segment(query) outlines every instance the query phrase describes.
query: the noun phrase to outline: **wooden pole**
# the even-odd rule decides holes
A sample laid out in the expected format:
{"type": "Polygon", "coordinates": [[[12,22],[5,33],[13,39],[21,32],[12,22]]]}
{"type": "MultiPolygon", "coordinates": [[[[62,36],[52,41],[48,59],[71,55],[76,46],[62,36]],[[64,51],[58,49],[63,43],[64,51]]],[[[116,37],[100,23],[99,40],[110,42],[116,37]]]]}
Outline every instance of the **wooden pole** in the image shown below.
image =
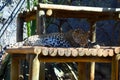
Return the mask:
{"type": "Polygon", "coordinates": [[[78,65],[78,80],[87,80],[86,73],[86,63],[84,62],[79,62],[78,65]]]}
{"type": "Polygon", "coordinates": [[[119,66],[118,62],[119,64],[120,54],[118,54],[114,56],[112,60],[112,67],[111,80],[119,80],[118,74],[119,72],[118,73],[119,69],[119,66]]]}
{"type": "Polygon", "coordinates": [[[22,17],[20,17],[20,13],[17,18],[17,35],[16,33],[17,37],[17,42],[24,40],[23,39],[23,25],[24,21],[22,17]]]}
{"type": "MultiPolygon", "coordinates": [[[[45,24],[45,12],[42,10],[39,11],[38,9],[36,12],[36,21],[37,25],[36,23],[37,27],[37,34],[39,35],[47,33],[46,32],[46,31],[45,27],[46,29],[45,24]]],[[[39,69],[40,67],[39,74],[41,80],[45,80],[45,66],[44,62],[40,62],[39,66],[40,64],[39,69]]]]}
{"type": "MultiPolygon", "coordinates": [[[[90,22],[90,38],[91,42],[96,42],[96,26],[95,22],[97,22],[93,20],[91,21],[90,22]]],[[[94,80],[95,76],[95,62],[91,62],[90,69],[90,80],[94,80]]]]}
{"type": "Polygon", "coordinates": [[[37,34],[40,35],[44,33],[45,33],[45,20],[44,15],[45,17],[45,12],[42,10],[39,11],[38,9],[36,12],[36,20],[37,30],[37,34]]]}
{"type": "Polygon", "coordinates": [[[20,70],[19,65],[19,59],[12,55],[11,58],[11,80],[18,80],[19,78],[19,68],[20,70]]]}

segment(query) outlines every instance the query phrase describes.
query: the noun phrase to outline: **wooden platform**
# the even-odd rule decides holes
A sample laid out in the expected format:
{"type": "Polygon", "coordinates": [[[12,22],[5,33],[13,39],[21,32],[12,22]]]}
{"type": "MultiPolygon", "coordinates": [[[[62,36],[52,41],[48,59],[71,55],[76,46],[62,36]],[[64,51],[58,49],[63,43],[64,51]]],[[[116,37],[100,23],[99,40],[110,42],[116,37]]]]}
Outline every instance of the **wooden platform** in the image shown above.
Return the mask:
{"type": "MultiPolygon", "coordinates": [[[[24,47],[20,47],[16,48],[17,47],[7,49],[6,52],[7,52],[12,55],[12,61],[11,74],[12,78],[10,79],[15,80],[17,80],[19,77],[19,60],[25,59],[26,55],[31,55],[35,54],[37,56],[32,59],[33,64],[32,73],[28,73],[31,75],[37,75],[35,76],[28,76],[33,78],[28,78],[31,80],[39,80],[39,76],[40,68],[39,70],[40,63],[38,62],[94,62],[111,63],[112,65],[112,69],[111,80],[118,80],[118,62],[120,58],[120,47],[101,47],[100,49],[90,48],[91,49],[85,48],[52,48],[48,47],[34,46],[35,47],[27,46],[22,46],[24,47]],[[37,68],[37,72],[36,70],[37,68]]],[[[80,75],[79,77],[79,80],[83,79],[83,77],[82,79],[80,75]]],[[[41,80],[43,80],[42,78],[41,80]]]]}
{"type": "MultiPolygon", "coordinates": [[[[39,80],[39,75],[38,75],[40,71],[39,70],[39,61],[42,62],[78,62],[78,64],[80,64],[78,68],[79,74],[79,80],[86,80],[85,77],[86,79],[85,73],[82,72],[85,72],[85,67],[84,63],[89,62],[91,62],[90,80],[94,80],[95,70],[95,62],[111,63],[112,67],[111,80],[118,80],[118,65],[120,48],[118,47],[102,47],[99,49],[89,48],[91,49],[85,48],[57,48],[39,47],[32,47],[28,46],[30,47],[12,48],[6,51],[12,55],[12,73],[11,71],[12,79],[10,80],[17,80],[19,76],[19,60],[23,59],[26,55],[31,54],[29,55],[35,54],[33,55],[37,54],[37,55],[33,60],[33,74],[33,75],[28,76],[30,77],[29,79],[35,80],[39,80]],[[38,72],[34,71],[37,67],[37,71],[38,72]],[[33,76],[34,74],[38,74],[37,75],[33,76]],[[39,57],[38,55],[39,53],[39,57]]],[[[90,39],[93,43],[94,42],[96,41],[95,24],[97,21],[104,20],[119,20],[120,18],[120,8],[113,8],[95,7],[78,6],[60,5],[50,4],[46,4],[38,3],[40,4],[34,7],[29,10],[24,11],[20,13],[19,13],[17,21],[17,41],[22,41],[23,39],[23,26],[24,22],[33,21],[31,20],[36,20],[37,34],[39,34],[40,35],[43,31],[44,25],[40,23],[42,22],[46,22],[44,20],[46,19],[43,19],[48,17],[61,18],[85,18],[90,24],[90,39]]],[[[41,75],[40,78],[42,77],[41,75]]],[[[43,70],[42,68],[41,70],[43,70]]],[[[44,80],[43,78],[42,80],[44,80]]]]}

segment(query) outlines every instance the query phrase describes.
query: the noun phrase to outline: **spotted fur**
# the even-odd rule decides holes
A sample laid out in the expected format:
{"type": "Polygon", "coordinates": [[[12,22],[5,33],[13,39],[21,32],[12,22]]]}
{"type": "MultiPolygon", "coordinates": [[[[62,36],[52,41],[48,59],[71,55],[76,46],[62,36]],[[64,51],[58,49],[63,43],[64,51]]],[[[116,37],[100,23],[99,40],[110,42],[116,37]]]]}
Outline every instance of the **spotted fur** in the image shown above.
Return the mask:
{"type": "Polygon", "coordinates": [[[65,33],[55,33],[40,35],[34,35],[29,37],[25,40],[21,42],[19,42],[13,45],[16,46],[24,46],[22,45],[27,46],[40,46],[55,47],[78,47],[82,46],[82,47],[86,45],[88,41],[88,33],[80,29],[76,29],[78,30],[71,30],[65,33]]]}

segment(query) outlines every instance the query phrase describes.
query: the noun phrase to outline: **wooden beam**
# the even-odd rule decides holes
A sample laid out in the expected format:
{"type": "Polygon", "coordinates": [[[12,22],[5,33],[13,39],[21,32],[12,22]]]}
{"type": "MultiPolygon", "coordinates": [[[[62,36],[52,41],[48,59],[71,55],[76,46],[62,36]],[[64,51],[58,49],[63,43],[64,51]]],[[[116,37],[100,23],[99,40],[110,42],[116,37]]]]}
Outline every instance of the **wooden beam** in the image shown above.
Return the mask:
{"type": "Polygon", "coordinates": [[[23,26],[24,22],[23,18],[21,18],[18,14],[17,21],[17,31],[16,36],[17,34],[17,42],[24,40],[23,39],[23,26]]]}
{"type": "Polygon", "coordinates": [[[107,63],[111,62],[111,57],[106,57],[108,58],[102,57],[65,57],[61,56],[63,57],[59,57],[55,56],[57,57],[46,56],[42,56],[38,58],[40,59],[39,60],[43,62],[74,62],[72,61],[77,62],[102,62],[107,63]]]}
{"type": "Polygon", "coordinates": [[[120,12],[120,8],[113,8],[99,7],[94,7],[80,6],[75,6],[63,5],[51,4],[47,4],[39,3],[38,7],[41,9],[54,9],[61,10],[74,11],[84,11],[88,12],[86,11],[91,12],[120,12]]]}
{"type": "Polygon", "coordinates": [[[112,67],[111,76],[111,80],[119,80],[119,66],[120,54],[115,55],[112,59],[112,67]]]}
{"type": "MultiPolygon", "coordinates": [[[[94,42],[92,43],[96,42],[96,20],[90,21],[92,20],[89,20],[90,24],[90,30],[91,34],[90,32],[90,38],[91,42],[94,42]]],[[[91,62],[90,67],[90,80],[94,80],[95,78],[95,62],[91,62]]]]}
{"type": "Polygon", "coordinates": [[[11,80],[19,80],[19,68],[20,70],[19,62],[19,58],[16,58],[16,57],[12,55],[11,58],[11,73],[10,71],[11,76],[11,80]]]}

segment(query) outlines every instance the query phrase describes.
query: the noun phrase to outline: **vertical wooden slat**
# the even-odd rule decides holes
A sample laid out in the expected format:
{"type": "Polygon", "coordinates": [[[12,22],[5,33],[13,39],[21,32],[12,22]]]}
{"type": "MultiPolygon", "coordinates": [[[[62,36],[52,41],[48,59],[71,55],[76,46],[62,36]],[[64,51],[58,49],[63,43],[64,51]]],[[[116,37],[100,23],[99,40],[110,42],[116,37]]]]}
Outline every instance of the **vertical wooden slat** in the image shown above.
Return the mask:
{"type": "Polygon", "coordinates": [[[32,73],[33,63],[34,55],[30,54],[31,55],[27,55],[29,62],[29,80],[32,80],[32,73]]]}
{"type": "Polygon", "coordinates": [[[44,62],[40,62],[40,73],[39,75],[40,77],[39,76],[40,80],[45,80],[45,63],[44,62]]]}
{"type": "MultiPolygon", "coordinates": [[[[92,20],[88,22],[90,22],[90,38],[91,42],[96,42],[96,26],[95,22],[97,21],[92,20]]],[[[94,80],[95,76],[95,62],[91,62],[90,69],[90,80],[94,80]]]]}
{"type": "Polygon", "coordinates": [[[119,80],[118,74],[119,72],[118,73],[119,69],[119,64],[118,63],[120,58],[120,54],[116,55],[112,58],[112,67],[111,80],[119,80]]]}
{"type": "Polygon", "coordinates": [[[24,40],[23,39],[23,26],[24,22],[23,18],[19,16],[21,14],[19,14],[17,18],[17,35],[16,33],[17,37],[17,42],[24,40]]]}
{"type": "MultiPolygon", "coordinates": [[[[45,26],[45,12],[42,10],[39,11],[38,9],[36,12],[36,20],[37,30],[36,28],[37,32],[38,35],[45,34],[46,33],[45,26]]],[[[41,80],[45,80],[45,66],[44,62],[40,62],[40,74],[39,75],[41,80]]]]}
{"type": "MultiPolygon", "coordinates": [[[[24,21],[22,17],[20,15],[22,14],[19,14],[17,18],[17,34],[16,32],[17,39],[16,37],[17,41],[16,39],[17,42],[23,41],[23,31],[24,21]]],[[[23,72],[22,71],[18,74],[23,75],[23,72]]],[[[20,69],[22,69],[22,67],[19,63],[20,69]]],[[[22,61],[21,60],[21,62],[22,62],[22,61]]]]}
{"type": "Polygon", "coordinates": [[[90,80],[94,80],[95,76],[95,62],[91,62],[90,71],[90,80]]]}
{"type": "Polygon", "coordinates": [[[38,11],[40,10],[37,10],[36,13],[36,19],[37,31],[38,36],[39,35],[45,33],[44,29],[45,30],[44,28],[45,26],[45,20],[44,22],[45,17],[44,19],[45,13],[43,10],[38,11]]]}
{"type": "Polygon", "coordinates": [[[12,54],[11,59],[11,80],[18,80],[19,78],[19,68],[20,70],[19,65],[19,59],[18,59],[14,56],[12,54]]]}
{"type": "Polygon", "coordinates": [[[78,80],[87,80],[86,73],[86,63],[82,62],[79,62],[78,65],[78,80]]]}

